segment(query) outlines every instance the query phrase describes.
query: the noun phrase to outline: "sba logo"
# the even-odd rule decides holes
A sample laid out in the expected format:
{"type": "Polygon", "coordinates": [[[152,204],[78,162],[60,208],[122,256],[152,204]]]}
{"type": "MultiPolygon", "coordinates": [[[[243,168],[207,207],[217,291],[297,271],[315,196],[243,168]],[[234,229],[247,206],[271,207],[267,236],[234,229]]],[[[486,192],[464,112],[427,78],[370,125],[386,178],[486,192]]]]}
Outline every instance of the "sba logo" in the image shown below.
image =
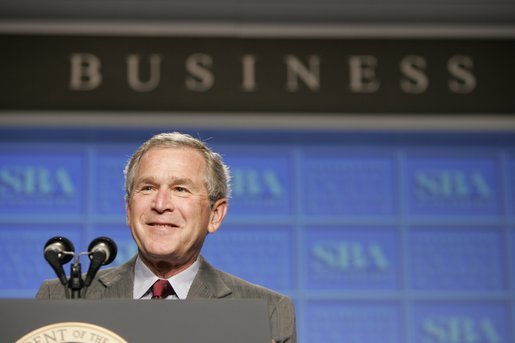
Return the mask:
{"type": "Polygon", "coordinates": [[[233,171],[233,180],[232,182],[233,192],[235,196],[257,197],[262,196],[270,196],[274,198],[280,198],[284,196],[284,189],[280,182],[278,175],[273,170],[267,169],[262,171],[254,169],[244,168],[238,168],[233,171]]]}
{"type": "Polygon", "coordinates": [[[315,265],[320,269],[327,269],[338,270],[343,272],[360,271],[370,271],[370,270],[382,272],[387,270],[390,264],[381,246],[376,243],[372,243],[366,244],[358,242],[352,242],[342,241],[340,242],[327,242],[315,244],[312,250],[315,265]]]}
{"type": "Polygon", "coordinates": [[[20,166],[13,166],[5,167],[0,168],[0,194],[7,194],[11,195],[16,194],[24,196],[37,196],[56,195],[58,194],[70,197],[74,195],[75,189],[68,171],[62,168],[58,168],[54,171],[44,167],[20,166]]]}
{"type": "Polygon", "coordinates": [[[467,172],[458,170],[427,170],[418,172],[415,176],[416,194],[419,200],[434,199],[448,200],[455,199],[478,199],[487,200],[491,197],[492,192],[483,174],[478,171],[467,172]]]}
{"type": "Polygon", "coordinates": [[[465,316],[452,316],[448,317],[437,317],[425,319],[422,325],[422,343],[500,343],[501,339],[491,319],[487,318],[477,319],[465,316]]]}

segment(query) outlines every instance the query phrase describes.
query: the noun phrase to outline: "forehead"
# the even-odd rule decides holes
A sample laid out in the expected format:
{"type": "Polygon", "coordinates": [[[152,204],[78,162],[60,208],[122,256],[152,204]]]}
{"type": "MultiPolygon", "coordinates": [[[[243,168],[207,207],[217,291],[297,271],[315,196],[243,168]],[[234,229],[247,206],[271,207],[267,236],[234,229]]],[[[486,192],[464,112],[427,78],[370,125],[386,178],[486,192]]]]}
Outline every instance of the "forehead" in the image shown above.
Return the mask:
{"type": "Polygon", "coordinates": [[[171,173],[180,174],[191,177],[198,175],[205,176],[206,172],[206,162],[203,154],[198,150],[188,147],[155,147],[150,149],[142,155],[136,174],[140,176],[143,174],[163,173],[167,172],[171,173]]]}

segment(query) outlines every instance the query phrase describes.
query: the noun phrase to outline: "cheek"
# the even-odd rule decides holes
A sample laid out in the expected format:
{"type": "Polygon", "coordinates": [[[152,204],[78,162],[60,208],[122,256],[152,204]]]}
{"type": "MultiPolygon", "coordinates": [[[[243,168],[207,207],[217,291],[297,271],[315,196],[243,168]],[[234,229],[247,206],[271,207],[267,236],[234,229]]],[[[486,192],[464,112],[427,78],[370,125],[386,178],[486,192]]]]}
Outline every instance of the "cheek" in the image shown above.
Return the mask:
{"type": "Polygon", "coordinates": [[[134,199],[126,206],[127,210],[127,214],[132,217],[136,216],[136,217],[140,215],[149,205],[148,204],[148,199],[144,198],[137,198],[135,199],[134,199]]]}
{"type": "Polygon", "coordinates": [[[125,207],[126,213],[126,222],[128,226],[131,226],[131,209],[128,203],[127,202],[125,207]]]}

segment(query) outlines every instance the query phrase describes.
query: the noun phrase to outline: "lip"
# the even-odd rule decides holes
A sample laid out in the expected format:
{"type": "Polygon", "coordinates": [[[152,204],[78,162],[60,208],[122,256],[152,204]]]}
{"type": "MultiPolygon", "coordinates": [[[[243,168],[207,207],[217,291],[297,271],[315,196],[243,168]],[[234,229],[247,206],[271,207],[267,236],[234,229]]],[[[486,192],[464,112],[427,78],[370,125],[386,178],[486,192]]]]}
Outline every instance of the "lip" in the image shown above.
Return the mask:
{"type": "Polygon", "coordinates": [[[158,228],[167,228],[169,229],[178,228],[179,226],[173,223],[167,222],[148,222],[147,225],[151,227],[158,228]]]}

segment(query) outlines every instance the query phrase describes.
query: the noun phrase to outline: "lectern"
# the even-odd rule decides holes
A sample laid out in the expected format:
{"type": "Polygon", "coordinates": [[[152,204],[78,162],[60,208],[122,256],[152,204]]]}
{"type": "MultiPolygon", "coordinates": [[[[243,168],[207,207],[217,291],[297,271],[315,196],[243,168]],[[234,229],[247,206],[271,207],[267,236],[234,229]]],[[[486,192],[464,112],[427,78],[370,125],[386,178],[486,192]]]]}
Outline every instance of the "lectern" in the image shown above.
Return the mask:
{"type": "Polygon", "coordinates": [[[51,342],[80,342],[103,343],[132,342],[211,343],[245,342],[250,343],[271,343],[271,338],[266,304],[264,300],[244,299],[139,300],[112,299],[98,300],[43,300],[21,299],[1,299],[0,304],[2,342],[44,343],[51,342]]]}

